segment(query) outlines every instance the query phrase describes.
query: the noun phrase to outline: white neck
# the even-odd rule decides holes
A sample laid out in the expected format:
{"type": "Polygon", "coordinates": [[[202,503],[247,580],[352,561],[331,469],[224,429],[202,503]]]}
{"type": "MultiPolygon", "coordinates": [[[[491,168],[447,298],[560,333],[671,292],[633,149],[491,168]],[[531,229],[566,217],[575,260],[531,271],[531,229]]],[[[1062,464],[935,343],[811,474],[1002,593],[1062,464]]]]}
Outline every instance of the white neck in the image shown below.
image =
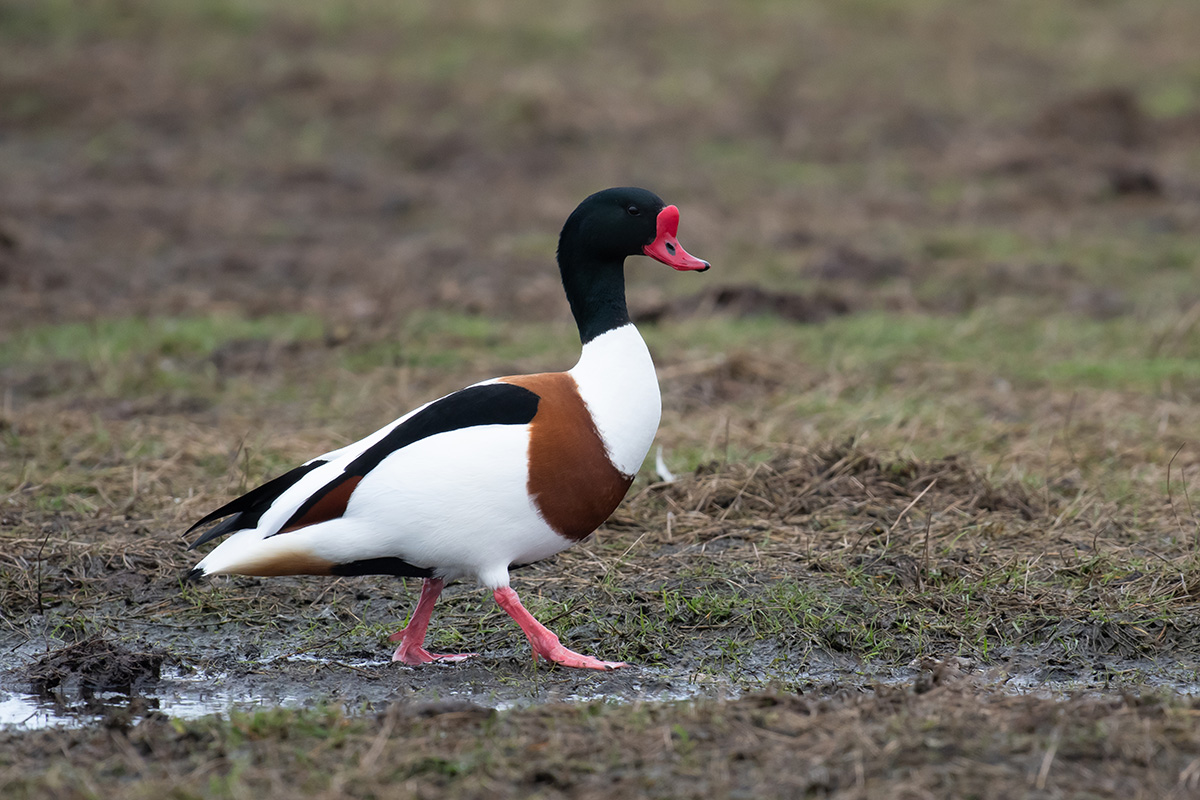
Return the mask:
{"type": "Polygon", "coordinates": [[[626,324],[595,337],[584,346],[579,362],[570,371],[604,441],[613,464],[624,474],[633,475],[638,472],[653,440],[661,415],[661,399],[654,366],[645,343],[633,324],[626,324]]]}

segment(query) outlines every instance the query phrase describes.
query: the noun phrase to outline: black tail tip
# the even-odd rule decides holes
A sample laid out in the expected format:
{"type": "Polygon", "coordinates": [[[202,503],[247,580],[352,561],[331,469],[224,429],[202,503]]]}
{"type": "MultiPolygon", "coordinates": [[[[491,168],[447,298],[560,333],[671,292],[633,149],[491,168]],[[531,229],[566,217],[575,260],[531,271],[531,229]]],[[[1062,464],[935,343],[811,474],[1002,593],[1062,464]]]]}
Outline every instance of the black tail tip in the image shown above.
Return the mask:
{"type": "Polygon", "coordinates": [[[204,576],[204,570],[199,568],[193,568],[185,576],[184,581],[190,583],[198,583],[204,576]]]}

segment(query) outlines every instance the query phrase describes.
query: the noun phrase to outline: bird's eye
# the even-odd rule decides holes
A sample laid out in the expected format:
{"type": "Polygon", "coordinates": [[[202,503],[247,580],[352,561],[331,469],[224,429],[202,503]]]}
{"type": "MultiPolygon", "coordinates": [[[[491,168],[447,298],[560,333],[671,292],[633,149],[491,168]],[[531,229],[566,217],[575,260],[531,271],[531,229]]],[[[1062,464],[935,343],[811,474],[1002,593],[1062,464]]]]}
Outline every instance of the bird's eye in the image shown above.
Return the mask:
{"type": "Polygon", "coordinates": [[[629,205],[626,210],[632,216],[640,216],[640,209],[635,205],[629,205]]]}

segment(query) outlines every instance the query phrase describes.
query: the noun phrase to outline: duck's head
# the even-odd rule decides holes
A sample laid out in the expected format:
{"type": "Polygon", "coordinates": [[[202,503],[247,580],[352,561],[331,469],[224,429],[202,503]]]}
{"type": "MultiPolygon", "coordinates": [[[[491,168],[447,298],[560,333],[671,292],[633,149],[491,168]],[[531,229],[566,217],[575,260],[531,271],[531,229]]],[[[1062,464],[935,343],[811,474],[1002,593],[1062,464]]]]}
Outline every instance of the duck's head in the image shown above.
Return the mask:
{"type": "Polygon", "coordinates": [[[675,205],[667,205],[660,197],[646,189],[634,187],[617,187],[598,192],[585,199],[570,216],[564,226],[559,244],[560,265],[567,267],[563,259],[606,263],[621,262],[629,255],[645,255],[681,271],[705,271],[711,264],[689,254],[678,242],[677,236],[680,214],[675,205]]]}
{"type": "Polygon", "coordinates": [[[623,265],[627,256],[646,255],[679,270],[700,271],[709,269],[709,263],[690,255],[679,243],[676,237],[679,220],[678,208],[666,205],[655,193],[640,188],[623,187],[604,190],[586,198],[567,219],[559,239],[558,262],[567,298],[585,344],[600,334],[631,322],[626,308],[623,265]]]}

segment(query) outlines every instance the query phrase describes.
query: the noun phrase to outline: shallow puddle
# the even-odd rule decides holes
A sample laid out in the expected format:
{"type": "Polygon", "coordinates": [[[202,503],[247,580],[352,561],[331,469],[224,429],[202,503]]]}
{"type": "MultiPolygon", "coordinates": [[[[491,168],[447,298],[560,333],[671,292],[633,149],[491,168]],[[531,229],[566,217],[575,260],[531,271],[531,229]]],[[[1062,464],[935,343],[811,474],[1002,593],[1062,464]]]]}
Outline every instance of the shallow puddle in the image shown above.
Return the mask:
{"type": "Polygon", "coordinates": [[[1007,651],[991,665],[956,656],[929,656],[903,666],[859,662],[847,656],[812,649],[798,655],[766,642],[741,652],[735,660],[712,656],[707,644],[698,640],[691,651],[673,653],[668,665],[633,665],[609,672],[537,667],[521,641],[460,663],[403,666],[381,655],[388,649],[342,642],[335,657],[285,651],[262,654],[221,633],[206,638],[194,631],[171,638],[172,628],[140,640],[96,636],[69,644],[32,638],[10,643],[0,667],[0,728],[28,730],[101,724],[124,727],[154,711],[179,719],[280,707],[297,708],[336,704],[351,714],[377,713],[396,703],[415,704],[463,703],[503,710],[552,703],[655,703],[694,699],[732,699],[749,692],[779,690],[817,697],[870,692],[877,686],[911,685],[918,693],[943,683],[970,680],[984,689],[1014,694],[1068,695],[1163,691],[1186,695],[1200,695],[1200,665],[1176,659],[1095,661],[1084,667],[1028,651],[1007,651]]]}
{"type": "Polygon", "coordinates": [[[461,702],[502,710],[549,703],[630,702],[664,702],[703,698],[734,698],[749,691],[782,687],[812,695],[827,695],[844,690],[866,692],[877,686],[969,678],[987,688],[1006,693],[1052,695],[1113,694],[1137,685],[1184,695],[1200,695],[1200,676],[1195,665],[1128,662],[1110,666],[1101,674],[1091,671],[1048,674],[1045,669],[977,668],[969,664],[951,665],[949,678],[943,667],[957,660],[882,670],[847,669],[844,664],[813,661],[807,670],[784,674],[779,669],[763,670],[740,682],[727,675],[637,666],[606,673],[541,668],[505,661],[478,660],[473,663],[403,667],[384,660],[338,660],[305,654],[276,656],[238,664],[236,669],[221,671],[165,666],[159,679],[137,692],[82,692],[77,682],[68,682],[41,696],[16,690],[11,680],[0,691],[0,728],[27,730],[133,722],[153,710],[178,719],[278,707],[296,708],[338,702],[350,713],[372,713],[398,701],[415,704],[461,702]]]}
{"type": "Polygon", "coordinates": [[[134,720],[152,710],[182,719],[277,707],[296,708],[331,702],[340,703],[350,712],[371,712],[398,701],[414,703],[463,702],[502,710],[546,703],[627,702],[662,702],[700,698],[732,698],[742,693],[729,679],[703,674],[673,674],[659,668],[645,667],[610,673],[578,673],[561,670],[524,671],[518,681],[508,669],[489,675],[490,669],[460,665],[429,665],[417,668],[398,667],[387,661],[352,661],[325,659],[305,655],[262,660],[245,671],[216,673],[168,667],[153,687],[139,693],[83,692],[72,682],[42,695],[0,689],[0,728],[31,730],[50,727],[75,727],[128,718],[134,720]]]}

